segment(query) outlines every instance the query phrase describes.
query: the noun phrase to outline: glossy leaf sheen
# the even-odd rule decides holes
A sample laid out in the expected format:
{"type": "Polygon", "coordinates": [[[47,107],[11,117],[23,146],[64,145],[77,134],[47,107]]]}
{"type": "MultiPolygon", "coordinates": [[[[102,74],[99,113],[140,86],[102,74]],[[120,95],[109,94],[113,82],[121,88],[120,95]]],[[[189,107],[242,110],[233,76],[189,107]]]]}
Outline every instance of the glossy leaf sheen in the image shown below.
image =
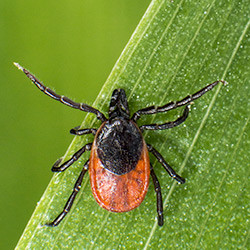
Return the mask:
{"type": "MultiPolygon", "coordinates": [[[[147,196],[139,208],[127,213],[117,214],[108,212],[98,206],[91,194],[88,175],[84,179],[83,184],[70,213],[57,228],[51,228],[40,226],[56,217],[63,208],[83,164],[89,155],[85,154],[80,160],[64,173],[55,174],[39,203],[18,244],[17,249],[37,249],[42,246],[49,249],[127,249],[229,249],[247,248],[249,233],[247,215],[249,196],[247,192],[249,188],[249,101],[250,97],[249,84],[249,0],[233,0],[171,1],[153,0],[102,89],[93,106],[106,113],[111,93],[116,88],[124,88],[128,96],[131,112],[148,105],[162,105],[172,100],[177,100],[200,89],[207,84],[219,79],[225,79],[229,84],[225,87],[220,85],[193,104],[191,113],[185,124],[167,131],[152,131],[144,133],[146,140],[159,150],[173,168],[187,180],[183,186],[175,183],[152,156],[151,159],[162,186],[165,214],[165,224],[161,228],[157,226],[155,193],[151,182],[147,196]]],[[[165,114],[143,117],[138,124],[174,120],[182,112],[181,108],[165,114]]],[[[91,140],[91,136],[75,137],[66,154],[66,160],[80,147],[91,140]]],[[[83,122],[83,127],[97,127],[101,124],[90,113],[83,122]]]]}

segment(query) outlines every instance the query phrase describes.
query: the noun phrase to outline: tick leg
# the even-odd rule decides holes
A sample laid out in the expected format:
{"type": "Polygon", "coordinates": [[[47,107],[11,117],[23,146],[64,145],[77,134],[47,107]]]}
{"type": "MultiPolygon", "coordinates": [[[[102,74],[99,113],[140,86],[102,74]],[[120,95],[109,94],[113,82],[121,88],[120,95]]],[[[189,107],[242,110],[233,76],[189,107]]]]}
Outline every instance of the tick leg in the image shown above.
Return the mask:
{"type": "Polygon", "coordinates": [[[162,155],[154,148],[149,144],[147,144],[147,145],[149,152],[151,152],[156,158],[159,162],[165,169],[172,178],[173,178],[181,184],[185,183],[185,179],[178,175],[164,159],[162,155]]]}
{"type": "Polygon", "coordinates": [[[157,207],[158,221],[158,225],[161,226],[164,224],[163,207],[162,197],[160,184],[156,175],[151,164],[150,163],[151,167],[150,173],[153,180],[155,192],[156,192],[157,202],[157,207]]]}
{"type": "Polygon", "coordinates": [[[162,130],[172,128],[179,125],[184,122],[187,118],[189,113],[189,108],[190,107],[186,106],[182,115],[177,120],[170,122],[169,122],[162,124],[152,124],[139,126],[141,131],[146,130],[162,130]]]}
{"type": "Polygon", "coordinates": [[[65,162],[61,165],[59,166],[60,162],[61,164],[61,159],[57,160],[55,164],[53,166],[51,170],[53,172],[62,172],[64,171],[76,161],[79,159],[82,154],[86,151],[90,151],[92,146],[92,143],[89,143],[85,145],[72,156],[69,160],[65,162]]]}
{"type": "Polygon", "coordinates": [[[80,126],[76,127],[70,130],[70,133],[76,135],[83,135],[92,133],[94,136],[96,133],[97,129],[92,128],[88,129],[89,128],[85,129],[80,129],[80,126]]]}
{"type": "Polygon", "coordinates": [[[66,97],[61,95],[56,94],[56,93],[47,87],[43,85],[41,81],[40,81],[26,69],[21,66],[17,63],[14,63],[15,66],[26,74],[27,77],[44,93],[54,99],[61,102],[62,103],[73,108],[81,110],[81,111],[93,113],[96,115],[97,119],[101,120],[103,122],[107,120],[105,116],[98,110],[86,104],[82,103],[77,103],[66,97]]]}
{"type": "Polygon", "coordinates": [[[68,200],[63,210],[56,218],[53,222],[44,225],[52,227],[54,227],[58,225],[64,218],[70,210],[72,206],[77,194],[79,191],[81,187],[82,181],[85,174],[88,170],[89,159],[85,164],[74,186],[74,187],[73,191],[68,200]]]}
{"type": "Polygon", "coordinates": [[[145,115],[156,114],[161,112],[165,112],[176,108],[182,106],[186,105],[191,102],[200,97],[213,88],[220,82],[222,82],[225,86],[226,84],[226,82],[222,80],[218,80],[208,85],[194,94],[186,97],[179,101],[171,102],[162,106],[150,106],[140,110],[136,111],[133,115],[131,119],[134,121],[136,121],[142,116],[140,115],[145,115]]]}

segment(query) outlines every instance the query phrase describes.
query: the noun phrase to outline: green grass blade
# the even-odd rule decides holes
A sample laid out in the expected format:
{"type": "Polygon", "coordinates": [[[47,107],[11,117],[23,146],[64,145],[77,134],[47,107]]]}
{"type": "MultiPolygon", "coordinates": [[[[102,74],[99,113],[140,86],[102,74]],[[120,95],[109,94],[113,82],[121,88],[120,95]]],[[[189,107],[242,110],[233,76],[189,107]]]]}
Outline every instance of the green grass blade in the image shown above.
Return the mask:
{"type": "MultiPolygon", "coordinates": [[[[248,216],[249,190],[249,101],[250,97],[249,88],[249,2],[232,0],[222,1],[209,0],[197,1],[164,1],[154,0],[151,4],[123,52],[93,105],[106,113],[111,93],[116,88],[124,88],[128,96],[131,112],[149,105],[162,105],[170,101],[179,99],[198,90],[207,84],[219,79],[224,79],[230,84],[226,87],[219,86],[194,103],[190,116],[185,124],[173,129],[165,131],[145,132],[145,139],[161,152],[171,166],[188,181],[183,185],[176,185],[155,159],[151,158],[162,187],[165,215],[165,224],[161,228],[157,226],[155,195],[152,182],[145,200],[140,207],[130,212],[121,214],[110,213],[99,207],[91,194],[88,176],[84,179],[83,184],[70,213],[57,228],[42,227],[45,223],[54,219],[63,208],[83,164],[88,158],[88,153],[64,173],[55,174],[41,199],[18,244],[16,249],[54,249],[137,249],[246,249],[249,242],[248,216]]],[[[173,120],[181,113],[182,109],[159,115],[143,117],[138,123],[162,123],[167,120],[173,120]]],[[[91,140],[91,136],[74,138],[65,156],[66,160],[80,147],[91,140]]],[[[90,113],[83,122],[83,127],[96,127],[100,125],[90,113]]]]}

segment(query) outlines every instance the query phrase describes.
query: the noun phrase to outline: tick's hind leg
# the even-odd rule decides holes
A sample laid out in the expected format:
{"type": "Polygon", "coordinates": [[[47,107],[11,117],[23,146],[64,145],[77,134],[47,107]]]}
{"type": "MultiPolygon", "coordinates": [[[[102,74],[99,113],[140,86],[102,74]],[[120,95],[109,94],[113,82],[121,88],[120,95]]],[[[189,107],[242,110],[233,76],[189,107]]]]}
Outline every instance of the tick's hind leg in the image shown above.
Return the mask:
{"type": "Polygon", "coordinates": [[[165,160],[161,154],[154,148],[149,144],[147,144],[148,150],[148,151],[152,153],[165,169],[172,178],[173,178],[181,184],[185,183],[185,179],[178,175],[172,168],[165,160]]]}
{"type": "Polygon", "coordinates": [[[163,207],[162,197],[160,184],[156,175],[151,164],[150,163],[151,167],[150,173],[153,180],[154,188],[156,193],[157,203],[157,207],[158,221],[158,225],[161,226],[164,224],[163,207]]]}
{"type": "Polygon", "coordinates": [[[63,210],[57,217],[53,222],[44,225],[48,226],[53,227],[54,227],[58,225],[64,218],[70,210],[72,206],[77,194],[79,191],[80,190],[83,178],[88,169],[89,159],[85,164],[74,186],[74,187],[73,191],[68,200],[63,210]]]}
{"type": "Polygon", "coordinates": [[[90,151],[92,146],[92,143],[89,143],[85,145],[72,156],[69,160],[65,162],[61,165],[60,166],[61,160],[62,159],[57,160],[53,166],[51,170],[53,172],[62,172],[64,171],[76,161],[79,159],[82,154],[86,151],[90,151]]]}

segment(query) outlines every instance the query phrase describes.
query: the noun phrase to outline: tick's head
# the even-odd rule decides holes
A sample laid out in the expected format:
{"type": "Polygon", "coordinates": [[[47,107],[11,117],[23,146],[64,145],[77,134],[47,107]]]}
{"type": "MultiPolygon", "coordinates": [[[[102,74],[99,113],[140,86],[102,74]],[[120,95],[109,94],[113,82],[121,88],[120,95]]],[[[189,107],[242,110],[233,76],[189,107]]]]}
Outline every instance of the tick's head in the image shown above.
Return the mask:
{"type": "Polygon", "coordinates": [[[125,91],[122,89],[115,89],[113,92],[110,103],[109,112],[109,118],[111,119],[117,117],[123,117],[127,119],[129,119],[130,115],[127,99],[125,91]]]}

